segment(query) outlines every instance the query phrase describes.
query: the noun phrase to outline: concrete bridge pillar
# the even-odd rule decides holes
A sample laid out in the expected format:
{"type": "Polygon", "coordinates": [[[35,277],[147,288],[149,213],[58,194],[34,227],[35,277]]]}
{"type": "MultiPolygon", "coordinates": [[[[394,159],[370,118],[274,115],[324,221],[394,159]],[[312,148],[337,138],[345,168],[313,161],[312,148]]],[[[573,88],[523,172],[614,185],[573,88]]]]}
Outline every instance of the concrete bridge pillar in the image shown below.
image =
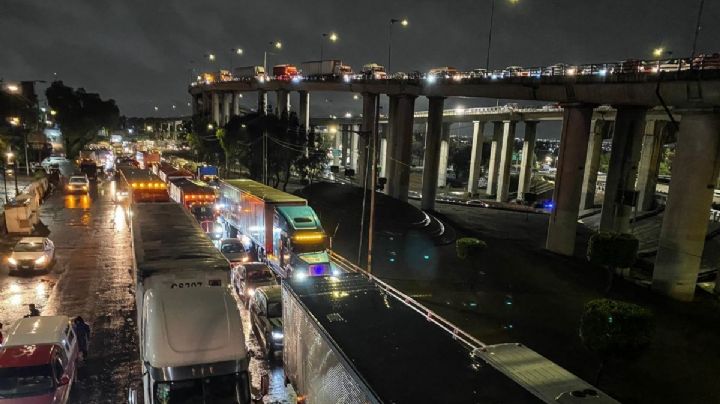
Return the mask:
{"type": "Polygon", "coordinates": [[[529,192],[531,184],[533,164],[535,153],[536,132],[538,123],[537,121],[525,121],[525,127],[521,163],[518,187],[518,199],[525,200],[524,194],[529,192]]]}
{"type": "Polygon", "coordinates": [[[443,119],[444,97],[429,97],[428,119],[426,126],[425,144],[423,168],[422,193],[421,209],[426,210],[434,210],[435,203],[435,199],[437,192],[440,162],[441,156],[441,146],[442,130],[444,126],[443,119]]]}
{"type": "Polygon", "coordinates": [[[387,178],[386,168],[387,164],[387,145],[388,143],[386,138],[381,138],[379,148],[379,156],[378,156],[380,167],[379,173],[379,177],[387,178]]]}
{"type": "Polygon", "coordinates": [[[564,105],[563,122],[553,199],[554,206],[550,215],[546,245],[547,249],[556,253],[571,256],[574,251],[579,207],[584,169],[593,110],[593,106],[584,104],[564,105]]]}
{"type": "Polygon", "coordinates": [[[350,159],[350,167],[356,172],[356,179],[359,171],[358,166],[358,158],[359,136],[357,132],[359,128],[355,125],[350,125],[349,127],[351,132],[349,133],[350,145],[350,151],[349,155],[350,159]]]}
{"type": "Polygon", "coordinates": [[[220,94],[216,92],[212,92],[212,114],[211,118],[214,125],[219,126],[221,123],[221,107],[220,94]]]}
{"type": "Polygon", "coordinates": [[[406,202],[408,198],[411,157],[412,134],[414,118],[414,106],[415,96],[407,95],[394,96],[397,100],[397,105],[395,110],[395,114],[389,117],[393,122],[393,133],[395,149],[392,157],[394,162],[389,181],[390,187],[389,192],[390,196],[406,202]]]}
{"type": "Polygon", "coordinates": [[[606,181],[604,198],[600,223],[600,231],[629,232],[630,223],[633,207],[636,203],[635,185],[641,145],[645,126],[646,108],[633,106],[618,106],[617,111],[611,153],[606,181]]]}
{"type": "Polygon", "coordinates": [[[709,211],[720,166],[720,109],[713,112],[695,112],[683,113],[673,164],[673,176],[675,180],[671,181],[660,237],[652,284],[653,289],[680,301],[689,301],[693,300],[709,219],[709,211]]]}
{"type": "Polygon", "coordinates": [[[500,167],[498,175],[498,186],[496,200],[499,202],[506,202],[509,198],[510,175],[515,136],[516,122],[514,121],[504,121],[503,125],[502,144],[500,158],[500,167]]]}
{"type": "Polygon", "coordinates": [[[334,134],[334,146],[335,150],[333,152],[333,165],[337,166],[339,167],[343,165],[342,162],[343,148],[343,144],[342,140],[343,136],[343,131],[337,130],[334,134]]]}
{"type": "Polygon", "coordinates": [[[442,128],[440,145],[439,162],[437,170],[437,187],[445,187],[447,183],[447,172],[449,157],[449,143],[451,123],[447,122],[442,124],[442,128]]]}
{"type": "Polygon", "coordinates": [[[478,191],[478,182],[482,165],[482,153],[484,142],[484,131],[485,121],[473,121],[473,133],[471,153],[471,159],[469,171],[468,188],[467,187],[469,197],[473,197],[478,191]]]}
{"type": "Polygon", "coordinates": [[[258,114],[262,115],[266,115],[267,113],[267,92],[264,90],[258,90],[257,93],[257,105],[258,103],[257,110],[258,114]]]}
{"type": "Polygon", "coordinates": [[[199,100],[200,96],[192,95],[191,100],[191,111],[193,115],[196,115],[200,113],[200,104],[199,100]]]}
{"type": "Polygon", "coordinates": [[[277,116],[282,118],[283,112],[289,115],[290,109],[290,101],[289,92],[286,90],[276,90],[276,102],[277,116]]]}
{"type": "Polygon", "coordinates": [[[502,146],[503,122],[501,121],[493,122],[493,135],[491,143],[491,152],[488,170],[487,189],[486,191],[487,195],[492,195],[496,193],[497,189],[497,180],[500,161],[500,154],[502,146]]]}
{"type": "MultiPolygon", "coordinates": [[[[372,133],[375,127],[376,115],[376,105],[379,95],[370,93],[363,93],[363,111],[361,131],[362,135],[359,138],[359,143],[358,164],[359,170],[357,178],[361,184],[365,184],[365,174],[371,175],[372,166],[368,164],[369,145],[372,138],[372,133]]],[[[370,164],[372,164],[377,162],[371,162],[370,164]]]]}
{"type": "Polygon", "coordinates": [[[396,153],[398,136],[396,136],[396,130],[397,126],[395,120],[397,113],[397,109],[399,100],[399,96],[388,96],[388,123],[386,127],[387,131],[386,132],[387,145],[385,158],[386,164],[386,170],[385,170],[387,181],[385,189],[387,194],[391,195],[395,192],[393,183],[395,174],[396,157],[396,153]]]}
{"type": "Polygon", "coordinates": [[[580,206],[581,209],[592,209],[595,205],[595,197],[597,182],[597,176],[600,162],[600,158],[602,154],[602,142],[611,127],[612,123],[608,121],[593,120],[591,125],[588,143],[588,149],[585,164],[585,170],[583,180],[583,185],[580,206]]]}
{"type": "Polygon", "coordinates": [[[233,110],[232,115],[235,116],[239,116],[240,114],[240,100],[242,99],[243,95],[242,93],[236,92],[238,93],[233,93],[233,101],[232,106],[233,110]]]}
{"type": "Polygon", "coordinates": [[[340,132],[342,148],[341,149],[341,154],[342,166],[347,167],[349,163],[348,155],[349,143],[348,138],[349,140],[349,134],[350,126],[343,123],[341,126],[341,132],[340,132]]]}
{"type": "Polygon", "coordinates": [[[299,122],[306,132],[309,132],[310,128],[310,93],[307,91],[299,91],[299,117],[298,115],[299,122]]]}
{"type": "Polygon", "coordinates": [[[662,155],[662,148],[666,131],[670,129],[670,122],[666,121],[655,121],[647,121],[643,138],[637,179],[638,199],[638,210],[647,211],[653,209],[655,204],[655,198],[658,174],[662,155]]]}
{"type": "Polygon", "coordinates": [[[233,101],[233,93],[223,93],[223,105],[222,112],[221,125],[225,125],[230,120],[231,108],[233,101]]]}

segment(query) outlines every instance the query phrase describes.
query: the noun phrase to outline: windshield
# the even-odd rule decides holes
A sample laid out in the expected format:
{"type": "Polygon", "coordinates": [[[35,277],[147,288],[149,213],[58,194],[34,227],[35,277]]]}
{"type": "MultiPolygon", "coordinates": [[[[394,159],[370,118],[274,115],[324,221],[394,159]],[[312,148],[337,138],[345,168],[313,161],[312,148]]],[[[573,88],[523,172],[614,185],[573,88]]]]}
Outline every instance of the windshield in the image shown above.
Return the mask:
{"type": "Polygon", "coordinates": [[[297,253],[301,253],[318,252],[325,251],[326,248],[324,242],[314,243],[308,243],[304,242],[302,243],[294,242],[292,246],[293,251],[297,253]]]}
{"type": "Polygon", "coordinates": [[[253,270],[247,272],[247,276],[248,280],[255,282],[261,282],[266,280],[271,281],[269,280],[274,280],[274,277],[271,271],[270,271],[265,268],[261,270],[253,270]]]}
{"type": "Polygon", "coordinates": [[[268,318],[281,318],[282,316],[282,307],[281,302],[268,302],[267,309],[267,314],[268,318]]]}
{"type": "Polygon", "coordinates": [[[197,379],[169,382],[159,382],[154,384],[154,395],[158,402],[166,404],[183,404],[198,403],[211,404],[250,403],[249,383],[247,373],[243,372],[238,374],[207,377],[202,379],[197,379]]]}
{"type": "Polygon", "coordinates": [[[70,179],[70,183],[83,183],[83,184],[87,182],[85,178],[83,177],[73,177],[70,179]]]}
{"type": "Polygon", "coordinates": [[[19,367],[9,368],[0,368],[0,398],[22,397],[43,394],[53,390],[54,386],[50,365],[42,365],[38,366],[19,367]]]}
{"type": "Polygon", "coordinates": [[[15,253],[16,252],[39,252],[43,251],[43,247],[42,243],[18,243],[14,248],[15,253]]]}
{"type": "Polygon", "coordinates": [[[240,243],[227,243],[222,246],[221,251],[223,253],[240,253],[245,252],[245,250],[244,246],[240,243]]]}

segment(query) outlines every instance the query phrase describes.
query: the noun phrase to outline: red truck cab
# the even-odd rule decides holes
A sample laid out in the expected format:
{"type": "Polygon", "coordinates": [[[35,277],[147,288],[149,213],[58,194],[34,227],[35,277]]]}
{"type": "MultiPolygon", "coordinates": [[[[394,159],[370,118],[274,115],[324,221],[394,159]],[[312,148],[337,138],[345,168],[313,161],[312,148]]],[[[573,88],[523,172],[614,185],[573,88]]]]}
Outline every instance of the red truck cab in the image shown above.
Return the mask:
{"type": "Polygon", "coordinates": [[[70,389],[76,377],[78,352],[77,340],[68,317],[64,316],[38,316],[21,319],[10,328],[5,344],[0,350],[0,404],[63,404],[68,402],[70,389]]]}
{"type": "Polygon", "coordinates": [[[298,76],[298,70],[296,66],[288,64],[284,64],[280,65],[273,66],[273,75],[275,80],[288,81],[292,80],[293,78],[298,76]]]}

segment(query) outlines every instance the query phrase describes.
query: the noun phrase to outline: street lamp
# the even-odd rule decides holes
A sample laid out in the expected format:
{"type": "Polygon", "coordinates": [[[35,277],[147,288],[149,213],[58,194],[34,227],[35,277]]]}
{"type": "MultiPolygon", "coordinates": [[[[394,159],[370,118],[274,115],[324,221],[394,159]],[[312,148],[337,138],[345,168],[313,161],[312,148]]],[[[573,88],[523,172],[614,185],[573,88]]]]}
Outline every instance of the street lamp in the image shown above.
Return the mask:
{"type": "MultiPolygon", "coordinates": [[[[272,42],[272,41],[268,43],[271,47],[278,50],[278,51],[282,49],[283,46],[281,41],[276,41],[272,42]]],[[[267,57],[268,53],[273,54],[266,49],[264,52],[264,59],[263,66],[265,74],[266,76],[267,74],[267,57]]]]}
{"type": "Polygon", "coordinates": [[[244,52],[242,48],[233,48],[231,49],[230,50],[231,54],[230,55],[230,69],[231,73],[233,69],[233,55],[242,56],[244,52]]]}
{"type": "Polygon", "coordinates": [[[389,78],[390,74],[391,53],[392,37],[392,28],[395,23],[400,23],[401,26],[406,27],[410,24],[406,18],[401,19],[391,18],[389,23],[388,38],[388,59],[386,69],[386,74],[389,78]]]}
{"type": "Polygon", "coordinates": [[[333,32],[329,33],[322,33],[321,36],[320,57],[320,62],[322,62],[323,58],[324,44],[326,40],[326,38],[331,42],[336,42],[339,38],[337,34],[333,32]]]}
{"type": "MultiPolygon", "coordinates": [[[[493,27],[494,15],[495,4],[496,0],[491,0],[491,4],[490,21],[489,27],[488,42],[486,62],[486,72],[490,72],[489,67],[491,48],[492,40],[492,31],[493,27]]],[[[519,0],[508,0],[509,4],[515,5],[519,3],[519,0]]]]}
{"type": "Polygon", "coordinates": [[[657,58],[660,58],[664,53],[665,49],[662,47],[658,47],[653,50],[653,56],[657,58]]]}

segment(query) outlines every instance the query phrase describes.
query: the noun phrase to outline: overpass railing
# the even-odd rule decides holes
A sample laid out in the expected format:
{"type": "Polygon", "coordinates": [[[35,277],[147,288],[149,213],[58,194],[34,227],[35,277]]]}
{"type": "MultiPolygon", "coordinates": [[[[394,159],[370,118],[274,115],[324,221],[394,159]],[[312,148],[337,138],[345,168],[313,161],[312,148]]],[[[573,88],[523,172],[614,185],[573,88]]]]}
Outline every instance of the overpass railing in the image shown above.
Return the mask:
{"type": "Polygon", "coordinates": [[[476,349],[486,347],[486,345],[451,322],[423,305],[416,300],[386,283],[377,277],[366,271],[335,252],[330,251],[331,258],[334,264],[346,271],[351,272],[362,273],[375,283],[381,289],[385,292],[393,296],[418,313],[422,315],[429,321],[435,324],[461,342],[472,351],[476,349]]]}

